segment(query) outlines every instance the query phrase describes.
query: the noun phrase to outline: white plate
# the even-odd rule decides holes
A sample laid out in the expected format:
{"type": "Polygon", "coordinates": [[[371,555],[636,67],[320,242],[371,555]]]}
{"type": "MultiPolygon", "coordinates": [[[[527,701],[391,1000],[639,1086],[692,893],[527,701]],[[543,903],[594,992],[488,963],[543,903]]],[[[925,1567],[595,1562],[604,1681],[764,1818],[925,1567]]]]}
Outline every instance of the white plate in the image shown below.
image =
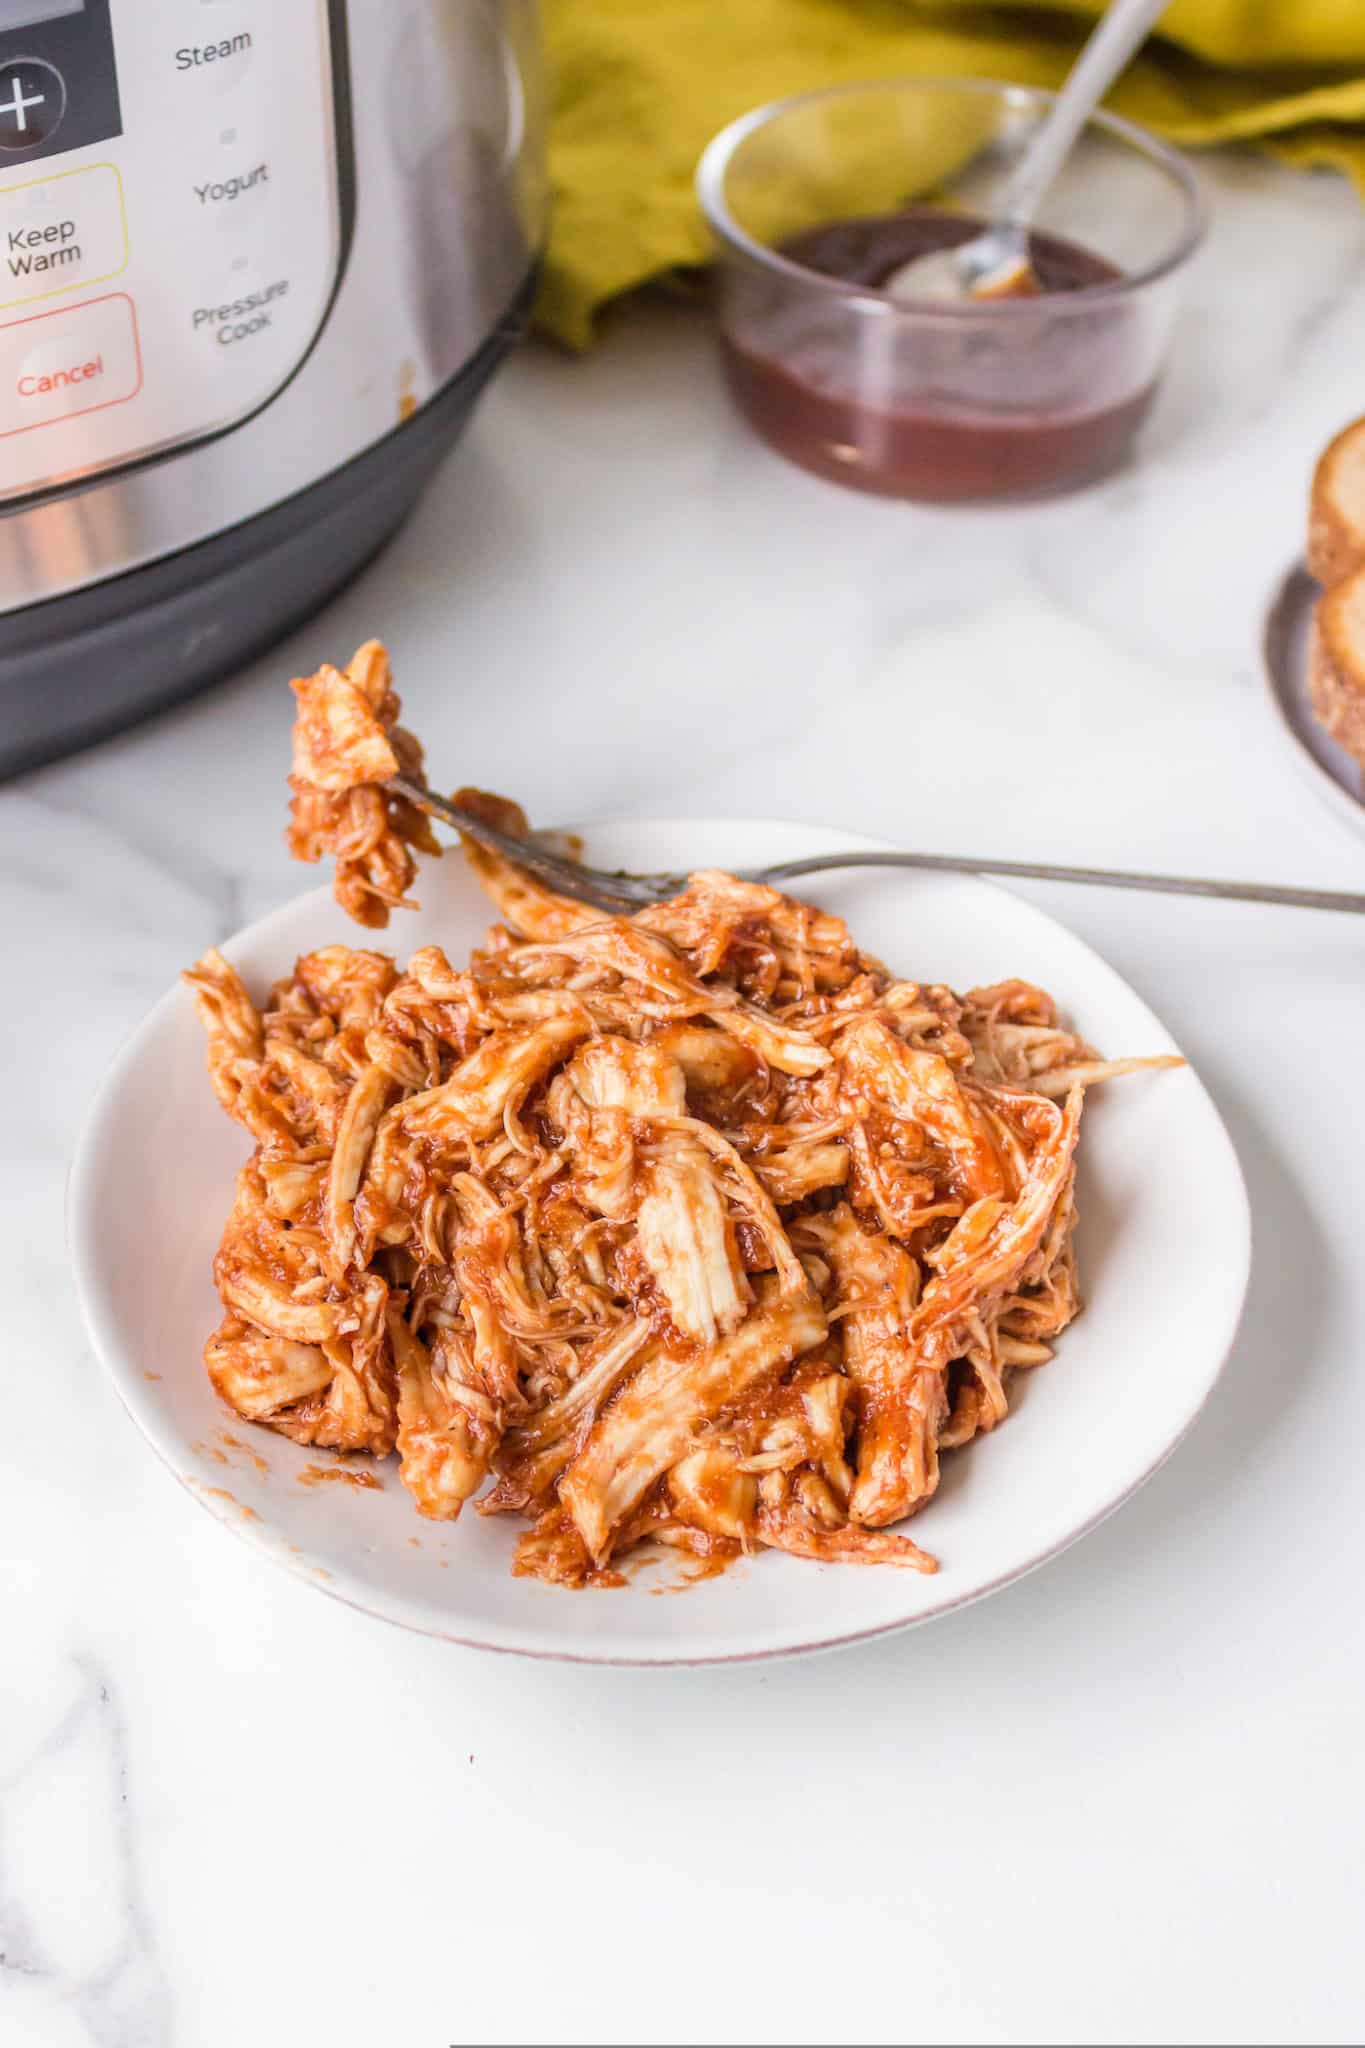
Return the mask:
{"type": "MultiPolygon", "coordinates": [[[[218,1519],[272,1558],[339,1598],[397,1623],[465,1644],[550,1657],[644,1663],[725,1661],[826,1647],[925,1620],[1006,1585],[1090,1530],[1156,1470],[1196,1418],[1232,1345],[1249,1272],[1249,1211],[1237,1160],[1219,1115],[1192,1070],[1144,1075],[1096,1092],[1085,1114],[1079,1176],[1081,1279],[1088,1306],[1049,1365],[1014,1380],[1017,1407],[999,1431],[948,1459],[940,1493],[914,1524],[915,1537],[941,1559],[937,1576],[761,1555],[669,1599],[651,1593],[679,1583],[684,1567],[671,1555],[618,1590],[573,1592],[510,1576],[517,1522],[467,1513],[456,1526],[420,1521],[390,1467],[380,1493],[299,1483],[301,1468],[327,1458],[235,1420],[216,1402],[199,1357],[219,1313],[209,1269],[246,1141],[210,1095],[201,1036],[188,993],[177,987],[163,998],[116,1061],[94,1104],[73,1167],[68,1218],[78,1290],[92,1338],[129,1412],[170,1469],[218,1519]]],[[[810,893],[846,919],[860,944],[907,974],[963,987],[1019,974],[1049,988],[1088,1038],[1113,1055],[1172,1051],[1172,1038],[1124,982],[1079,940],[1017,897],[976,879],[888,872],[822,876],[810,893]]],[[[711,864],[749,866],[857,843],[849,835],[757,821],[596,825],[586,833],[589,859],[654,870],[711,864]]],[[[302,951],[334,941],[365,941],[320,889],[253,925],[224,948],[258,995],[302,951]]],[[[399,918],[389,937],[400,955],[434,941],[460,960],[489,923],[489,908],[457,858],[422,873],[423,911],[399,918]]]]}
{"type": "Polygon", "coordinates": [[[1333,814],[1356,831],[1365,833],[1365,785],[1360,764],[1328,735],[1314,715],[1308,690],[1307,659],[1312,614],[1321,588],[1301,564],[1288,570],[1266,613],[1262,644],[1263,668],[1272,714],[1291,747],[1291,756],[1304,779],[1333,814]]]}

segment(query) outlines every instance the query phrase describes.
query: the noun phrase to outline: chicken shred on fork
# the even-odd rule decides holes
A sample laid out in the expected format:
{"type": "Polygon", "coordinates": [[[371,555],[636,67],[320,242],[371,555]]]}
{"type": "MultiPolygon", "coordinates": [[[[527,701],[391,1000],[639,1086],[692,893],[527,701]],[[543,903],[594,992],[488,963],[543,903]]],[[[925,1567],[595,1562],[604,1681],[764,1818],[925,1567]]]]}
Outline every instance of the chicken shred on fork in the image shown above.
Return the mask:
{"type": "MultiPolygon", "coordinates": [[[[1014,979],[967,991],[900,979],[858,947],[838,917],[718,870],[697,872],[677,896],[626,919],[554,895],[514,864],[471,844],[466,851],[501,920],[465,966],[428,944],[401,970],[387,955],[336,944],[306,955],[257,1003],[225,957],[210,950],[185,976],[204,1026],[211,1087],[251,1142],[214,1267],[224,1313],[203,1354],[215,1390],[238,1415],[308,1446],[396,1459],[419,1514],[452,1522],[466,1505],[526,1521],[512,1569],[565,1586],[615,1582],[622,1557],[654,1541],[718,1562],[771,1548],[801,1559],[937,1568],[901,1526],[933,1499],[944,1455],[1005,1419],[1011,1373],[1041,1365],[1080,1305],[1073,1244],[1075,1159],[1086,1087],[1168,1059],[1107,1061],[1063,1025],[1048,994],[1014,979]]],[[[383,786],[398,771],[421,778],[422,748],[401,726],[385,649],[370,641],[347,664],[298,681],[289,845],[299,859],[334,858],[337,901],[371,928],[411,901],[417,854],[439,852],[425,816],[383,786]]],[[[517,836],[528,828],[515,804],[468,790],[459,799],[517,836]]]]}

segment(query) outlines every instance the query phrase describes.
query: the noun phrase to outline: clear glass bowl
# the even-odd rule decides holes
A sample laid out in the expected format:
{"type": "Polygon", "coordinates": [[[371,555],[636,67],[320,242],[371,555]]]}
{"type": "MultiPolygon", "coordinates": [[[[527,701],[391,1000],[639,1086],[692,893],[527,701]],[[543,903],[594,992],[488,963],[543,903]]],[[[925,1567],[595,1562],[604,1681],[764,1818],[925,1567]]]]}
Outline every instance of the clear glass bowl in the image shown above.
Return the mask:
{"type": "Polygon", "coordinates": [[[981,81],[925,78],[840,87],[772,103],[732,123],[709,144],[698,169],[698,195],[719,247],[718,314],[727,378],[741,410],[774,449],[820,475],[873,492],[937,502],[1028,494],[1068,486],[1116,465],[1149,408],[1165,358],[1185,272],[1204,230],[1195,176],[1184,159],[1139,128],[1104,112],[1093,117],[1039,211],[1034,263],[1068,262],[1096,280],[1026,298],[959,304],[905,304],[877,287],[894,263],[877,263],[913,232],[967,237],[992,211],[1022,148],[1054,97],[1041,90],[981,81]]]}

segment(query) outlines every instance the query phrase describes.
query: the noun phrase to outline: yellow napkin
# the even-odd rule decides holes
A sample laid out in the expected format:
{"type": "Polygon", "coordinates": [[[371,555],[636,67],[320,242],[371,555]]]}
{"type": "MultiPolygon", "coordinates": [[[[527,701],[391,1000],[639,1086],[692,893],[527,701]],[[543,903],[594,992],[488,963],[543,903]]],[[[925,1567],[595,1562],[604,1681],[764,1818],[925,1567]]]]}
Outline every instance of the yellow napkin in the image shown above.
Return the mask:
{"type": "MultiPolygon", "coordinates": [[[[537,317],[542,329],[577,349],[591,343],[596,312],[607,301],[651,279],[706,261],[710,248],[691,190],[696,160],[709,137],[736,115],[771,98],[821,85],[896,74],[971,74],[1054,87],[1064,75],[1102,0],[1060,0],[1050,14],[1009,3],[988,8],[963,0],[918,6],[914,0],[542,0],[550,74],[550,175],[553,215],[537,317]]],[[[1111,94],[1109,104],[1182,146],[1254,141],[1300,167],[1328,165],[1349,175],[1365,196],[1365,0],[1172,0],[1160,29],[1111,94]]]]}

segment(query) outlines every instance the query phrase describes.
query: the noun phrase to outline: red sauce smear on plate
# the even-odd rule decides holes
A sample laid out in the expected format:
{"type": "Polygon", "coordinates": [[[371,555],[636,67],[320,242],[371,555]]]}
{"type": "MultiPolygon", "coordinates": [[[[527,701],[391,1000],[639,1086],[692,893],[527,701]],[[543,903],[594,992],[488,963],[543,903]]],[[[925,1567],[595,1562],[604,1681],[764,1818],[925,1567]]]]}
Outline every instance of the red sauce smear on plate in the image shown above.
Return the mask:
{"type": "Polygon", "coordinates": [[[323,1466],[309,1464],[298,1473],[298,1483],[307,1486],[314,1486],[331,1483],[348,1485],[361,1490],[383,1490],[382,1482],[371,1472],[342,1466],[323,1466]]]}

